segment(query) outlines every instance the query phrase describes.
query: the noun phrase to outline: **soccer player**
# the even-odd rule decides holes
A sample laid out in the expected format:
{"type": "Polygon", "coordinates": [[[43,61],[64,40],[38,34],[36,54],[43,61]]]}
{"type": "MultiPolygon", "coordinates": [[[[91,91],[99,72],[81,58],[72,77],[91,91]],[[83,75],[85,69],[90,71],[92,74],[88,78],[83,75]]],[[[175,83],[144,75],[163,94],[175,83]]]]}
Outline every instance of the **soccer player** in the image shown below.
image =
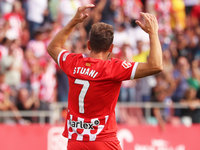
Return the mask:
{"type": "Polygon", "coordinates": [[[109,56],[113,48],[113,26],[103,23],[97,23],[92,26],[90,33],[90,37],[87,43],[88,48],[90,51],[90,57],[86,57],[82,54],[71,53],[62,49],[62,47],[70,33],[76,25],[88,17],[88,14],[83,14],[85,9],[94,7],[93,3],[78,8],[77,12],[70,22],[57,34],[48,46],[48,52],[50,55],[58,64],[68,76],[69,82],[68,113],[65,128],[63,135],[68,138],[68,150],[122,150],[116,137],[117,125],[115,118],[115,108],[118,98],[121,82],[124,80],[135,79],[159,73],[162,69],[162,52],[158,36],[158,26],[156,17],[147,13],[140,13],[144,19],[144,24],[137,20],[136,22],[143,30],[149,34],[150,42],[150,51],[148,63],[128,62],[113,58],[108,60],[109,56]]]}

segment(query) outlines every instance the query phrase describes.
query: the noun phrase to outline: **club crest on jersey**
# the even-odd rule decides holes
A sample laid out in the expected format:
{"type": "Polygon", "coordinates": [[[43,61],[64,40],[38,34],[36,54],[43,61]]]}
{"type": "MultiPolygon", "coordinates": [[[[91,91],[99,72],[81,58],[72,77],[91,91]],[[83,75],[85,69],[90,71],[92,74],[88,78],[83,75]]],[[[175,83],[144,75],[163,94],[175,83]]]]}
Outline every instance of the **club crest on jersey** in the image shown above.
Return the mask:
{"type": "Polygon", "coordinates": [[[69,125],[74,128],[75,127],[76,128],[83,129],[87,129],[94,130],[93,126],[95,126],[99,125],[100,121],[99,123],[99,120],[95,120],[93,125],[93,123],[85,123],[82,121],[72,121],[70,118],[69,123],[69,125]]]}
{"type": "Polygon", "coordinates": [[[126,69],[130,68],[132,65],[130,62],[124,61],[122,64],[122,66],[126,69]]]}

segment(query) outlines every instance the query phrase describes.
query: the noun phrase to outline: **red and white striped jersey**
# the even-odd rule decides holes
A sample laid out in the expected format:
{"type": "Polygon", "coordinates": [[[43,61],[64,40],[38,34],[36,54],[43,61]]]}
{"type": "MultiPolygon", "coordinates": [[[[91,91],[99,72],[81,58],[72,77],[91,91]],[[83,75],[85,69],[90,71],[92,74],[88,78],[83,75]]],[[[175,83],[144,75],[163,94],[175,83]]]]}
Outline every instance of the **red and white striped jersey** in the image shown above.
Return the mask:
{"type": "Polygon", "coordinates": [[[134,77],[138,62],[128,62],[113,58],[110,60],[103,60],[99,59],[87,58],[82,54],[74,54],[64,50],[59,53],[58,59],[58,64],[68,76],[70,90],[69,88],[68,107],[68,113],[65,128],[63,135],[68,138],[73,140],[84,141],[100,141],[117,140],[116,136],[117,126],[115,118],[115,107],[117,102],[121,84],[123,80],[133,79],[134,77]]]}
{"type": "Polygon", "coordinates": [[[2,58],[8,55],[9,50],[8,49],[8,48],[2,45],[0,45],[0,62],[2,58]]]}
{"type": "Polygon", "coordinates": [[[27,45],[27,50],[29,50],[33,53],[35,57],[40,58],[46,55],[47,53],[46,46],[44,42],[42,41],[31,40],[27,45]]]}

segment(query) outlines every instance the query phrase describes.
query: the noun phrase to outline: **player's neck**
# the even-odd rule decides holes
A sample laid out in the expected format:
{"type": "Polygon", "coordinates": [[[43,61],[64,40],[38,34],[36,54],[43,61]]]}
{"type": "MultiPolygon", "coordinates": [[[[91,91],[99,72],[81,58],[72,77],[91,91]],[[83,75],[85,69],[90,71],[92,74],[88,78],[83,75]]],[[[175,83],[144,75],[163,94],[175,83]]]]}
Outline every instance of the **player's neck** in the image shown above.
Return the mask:
{"type": "Polygon", "coordinates": [[[108,58],[109,52],[104,53],[106,52],[95,53],[91,51],[90,56],[91,58],[96,59],[107,60],[108,58]]]}

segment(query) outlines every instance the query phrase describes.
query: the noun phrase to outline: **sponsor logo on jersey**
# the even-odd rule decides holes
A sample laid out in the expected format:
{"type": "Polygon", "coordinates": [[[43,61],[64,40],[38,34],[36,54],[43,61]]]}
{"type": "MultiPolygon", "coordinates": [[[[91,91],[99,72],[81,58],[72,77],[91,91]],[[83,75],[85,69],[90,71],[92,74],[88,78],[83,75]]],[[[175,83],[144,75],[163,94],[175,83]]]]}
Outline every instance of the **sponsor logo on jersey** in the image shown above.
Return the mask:
{"type": "Polygon", "coordinates": [[[69,53],[65,53],[63,56],[63,61],[65,61],[67,56],[69,55],[69,53]]]}
{"type": "Polygon", "coordinates": [[[130,62],[124,61],[122,64],[122,66],[126,69],[130,68],[132,65],[130,62]]]}
{"type": "Polygon", "coordinates": [[[93,125],[93,123],[85,123],[82,121],[72,121],[70,118],[69,123],[69,124],[72,128],[73,127],[81,129],[87,129],[94,130],[93,126],[95,126],[99,125],[100,121],[99,123],[99,120],[95,120],[93,125]]]}
{"type": "Polygon", "coordinates": [[[97,135],[99,135],[104,128],[107,122],[109,117],[108,115],[104,117],[99,118],[95,118],[85,121],[85,119],[83,118],[78,117],[74,117],[74,116],[70,114],[69,119],[68,117],[67,121],[68,139],[72,139],[80,141],[95,141],[97,137],[97,135]],[[85,134],[86,135],[89,136],[89,139],[84,139],[85,134]],[[78,136],[73,136],[75,134],[78,136]]]}

